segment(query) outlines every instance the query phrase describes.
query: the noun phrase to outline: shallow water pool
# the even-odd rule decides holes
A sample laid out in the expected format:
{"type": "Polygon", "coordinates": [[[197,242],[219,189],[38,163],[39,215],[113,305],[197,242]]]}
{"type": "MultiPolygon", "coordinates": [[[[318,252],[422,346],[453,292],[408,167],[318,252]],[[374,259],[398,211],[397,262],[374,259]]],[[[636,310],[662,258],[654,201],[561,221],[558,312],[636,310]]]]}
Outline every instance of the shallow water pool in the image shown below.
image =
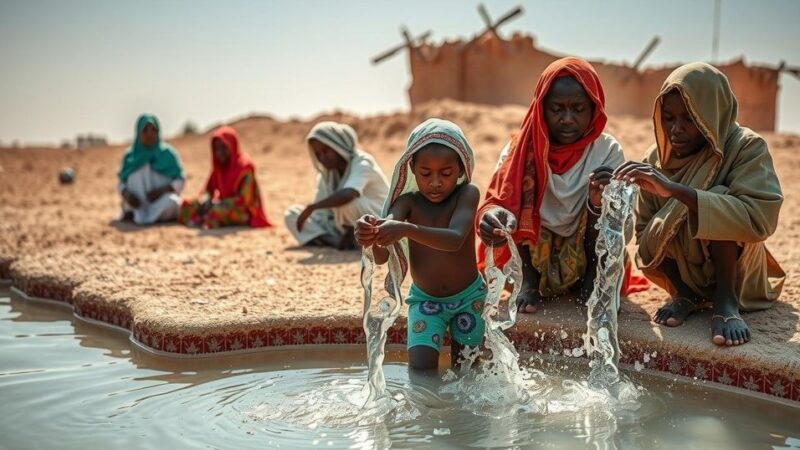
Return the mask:
{"type": "MultiPolygon", "coordinates": [[[[18,449],[35,448],[390,448],[704,448],[788,448],[800,434],[800,408],[715,389],[707,385],[676,382],[633,372],[630,376],[641,392],[635,408],[604,405],[561,407],[559,386],[564,378],[577,377],[586,360],[577,360],[579,369],[565,361],[546,361],[544,370],[551,385],[540,392],[549,408],[544,411],[521,407],[489,414],[477,414],[437,378],[410,381],[401,352],[389,352],[385,369],[389,391],[395,396],[396,410],[382,417],[358,417],[358,409],[346,400],[357,397],[366,376],[365,354],[359,349],[341,349],[278,351],[202,360],[182,360],[154,357],[131,346],[126,335],[75,319],[67,309],[7,297],[0,291],[0,448],[18,449]]],[[[534,357],[533,364],[539,368],[543,363],[534,357]]]]}

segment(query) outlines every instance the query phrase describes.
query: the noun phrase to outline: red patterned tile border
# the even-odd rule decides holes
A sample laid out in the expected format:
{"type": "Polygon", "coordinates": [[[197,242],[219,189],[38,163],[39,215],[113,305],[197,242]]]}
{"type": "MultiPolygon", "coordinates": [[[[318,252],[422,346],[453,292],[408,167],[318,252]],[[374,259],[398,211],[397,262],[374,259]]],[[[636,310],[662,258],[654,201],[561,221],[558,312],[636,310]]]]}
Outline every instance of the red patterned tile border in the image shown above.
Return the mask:
{"type": "MultiPolygon", "coordinates": [[[[136,323],[125,307],[78,299],[73,307],[78,316],[99,321],[132,331],[132,339],[141,347],[164,354],[196,356],[228,352],[251,351],[273,347],[309,345],[365,344],[364,331],[359,327],[323,326],[260,329],[211,334],[189,334],[163,333],[151,329],[143,323],[136,323]]],[[[628,341],[621,343],[621,362],[688,378],[713,382],[800,402],[800,379],[791,379],[779,374],[771,374],[763,368],[738,367],[726,362],[714,361],[687,356],[686,351],[679,355],[667,352],[657,347],[648,348],[648,344],[628,341]]],[[[511,330],[506,334],[520,352],[587,357],[582,350],[583,342],[582,331],[567,333],[561,329],[532,331],[511,330]]],[[[26,282],[13,279],[14,286],[29,296],[68,302],[73,301],[71,289],[33,281],[26,282]]],[[[388,343],[396,345],[406,344],[406,324],[401,321],[390,329],[388,343]]]]}
{"type": "Polygon", "coordinates": [[[685,376],[698,380],[708,381],[712,381],[713,369],[713,364],[709,362],[703,360],[697,359],[691,359],[688,364],[686,373],[685,376]]]}
{"type": "Polygon", "coordinates": [[[760,370],[757,370],[744,368],[740,370],[740,387],[757,392],[765,392],[764,385],[764,376],[760,370]]]}
{"type": "Polygon", "coordinates": [[[723,363],[713,365],[712,374],[712,381],[718,383],[734,387],[740,387],[739,369],[731,365],[723,363]]]}
{"type": "Polygon", "coordinates": [[[247,338],[245,345],[245,348],[254,349],[258,349],[264,347],[270,346],[270,340],[269,336],[270,332],[266,330],[253,330],[248,333],[247,338]]]}
{"type": "Polygon", "coordinates": [[[798,401],[800,401],[800,379],[795,379],[792,384],[791,395],[791,400],[798,401]]]}
{"type": "Polygon", "coordinates": [[[163,351],[167,353],[179,354],[184,353],[180,336],[173,334],[164,334],[163,341],[163,351]]]}
{"type": "Polygon", "coordinates": [[[51,300],[61,301],[72,304],[72,290],[73,289],[57,285],[53,285],[38,281],[25,281],[18,278],[12,278],[12,285],[32,297],[36,297],[51,300]]]}
{"type": "Polygon", "coordinates": [[[242,332],[233,332],[228,334],[224,336],[225,342],[225,347],[226,351],[237,351],[242,350],[247,348],[248,342],[248,337],[246,333],[242,332]]]}
{"type": "Polygon", "coordinates": [[[330,333],[331,344],[347,344],[353,342],[353,340],[350,334],[350,329],[346,328],[338,327],[334,327],[336,328],[331,328],[330,333]]]}
{"type": "Polygon", "coordinates": [[[217,334],[205,336],[203,338],[203,353],[220,353],[228,351],[228,349],[225,344],[226,343],[227,335],[217,334]]]}
{"type": "Polygon", "coordinates": [[[763,392],[771,395],[787,399],[791,399],[792,391],[792,382],[788,378],[778,375],[766,375],[764,378],[764,388],[763,392]]]}

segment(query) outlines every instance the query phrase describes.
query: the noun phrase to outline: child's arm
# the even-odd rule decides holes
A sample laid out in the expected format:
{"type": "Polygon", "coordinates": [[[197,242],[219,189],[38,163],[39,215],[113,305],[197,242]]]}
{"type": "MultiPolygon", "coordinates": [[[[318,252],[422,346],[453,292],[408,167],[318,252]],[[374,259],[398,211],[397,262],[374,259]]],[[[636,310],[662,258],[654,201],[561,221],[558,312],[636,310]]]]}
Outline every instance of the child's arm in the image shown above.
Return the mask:
{"type": "MultiPolygon", "coordinates": [[[[358,220],[355,227],[355,233],[357,242],[364,247],[372,246],[376,264],[381,265],[387,263],[389,256],[389,252],[386,248],[376,244],[380,226],[388,220],[386,219],[380,219],[370,215],[365,215],[358,220]]],[[[399,221],[404,221],[408,216],[410,209],[410,196],[402,196],[390,207],[388,217],[395,218],[399,221]]]]}
{"type": "Polygon", "coordinates": [[[461,248],[469,233],[473,232],[473,225],[479,200],[479,190],[474,185],[468,184],[461,189],[455,210],[447,228],[427,227],[405,222],[387,221],[380,225],[376,243],[382,246],[389,245],[405,237],[431,248],[442,251],[455,252],[461,248]]]}

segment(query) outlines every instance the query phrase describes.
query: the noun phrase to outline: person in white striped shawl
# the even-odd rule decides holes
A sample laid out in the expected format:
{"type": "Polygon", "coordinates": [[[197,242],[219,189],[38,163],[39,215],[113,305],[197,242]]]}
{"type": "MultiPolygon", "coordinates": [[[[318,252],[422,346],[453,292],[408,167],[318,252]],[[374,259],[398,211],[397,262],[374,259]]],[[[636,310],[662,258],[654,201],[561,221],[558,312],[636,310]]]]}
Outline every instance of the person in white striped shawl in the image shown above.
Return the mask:
{"type": "Polygon", "coordinates": [[[327,121],[316,124],[308,134],[307,140],[312,162],[318,173],[316,194],[313,202],[306,206],[294,205],[288,208],[285,214],[285,224],[301,246],[329,246],[341,249],[352,249],[356,247],[353,231],[356,221],[364,214],[379,214],[389,190],[386,176],[372,156],[359,148],[357,133],[348,125],[327,121]]]}

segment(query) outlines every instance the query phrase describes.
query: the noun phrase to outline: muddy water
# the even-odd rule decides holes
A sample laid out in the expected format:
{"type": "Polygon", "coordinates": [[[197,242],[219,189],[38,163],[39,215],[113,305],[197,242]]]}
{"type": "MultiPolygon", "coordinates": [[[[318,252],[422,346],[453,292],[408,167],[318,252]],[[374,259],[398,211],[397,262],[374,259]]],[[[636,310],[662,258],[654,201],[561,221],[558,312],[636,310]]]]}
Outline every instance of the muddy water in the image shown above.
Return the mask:
{"type": "Polygon", "coordinates": [[[130,345],[126,335],[75,320],[68,310],[7,297],[0,291],[0,449],[55,448],[65,449],[110,448],[449,448],[747,448],[787,447],[800,433],[800,408],[793,407],[695,385],[631,373],[632,380],[642,389],[637,409],[616,408],[595,403],[585,407],[553,408],[559,401],[561,379],[582,377],[580,364],[535,361],[535,366],[548,372],[551,388],[538,393],[549,408],[548,412],[513,408],[499,418],[471,413],[438,379],[409,380],[402,352],[389,351],[385,368],[387,387],[399,406],[390,414],[379,417],[359,417],[359,411],[347,408],[348,396],[362,388],[367,369],[362,348],[296,352],[275,352],[201,360],[166,359],[145,354],[130,345]]]}

